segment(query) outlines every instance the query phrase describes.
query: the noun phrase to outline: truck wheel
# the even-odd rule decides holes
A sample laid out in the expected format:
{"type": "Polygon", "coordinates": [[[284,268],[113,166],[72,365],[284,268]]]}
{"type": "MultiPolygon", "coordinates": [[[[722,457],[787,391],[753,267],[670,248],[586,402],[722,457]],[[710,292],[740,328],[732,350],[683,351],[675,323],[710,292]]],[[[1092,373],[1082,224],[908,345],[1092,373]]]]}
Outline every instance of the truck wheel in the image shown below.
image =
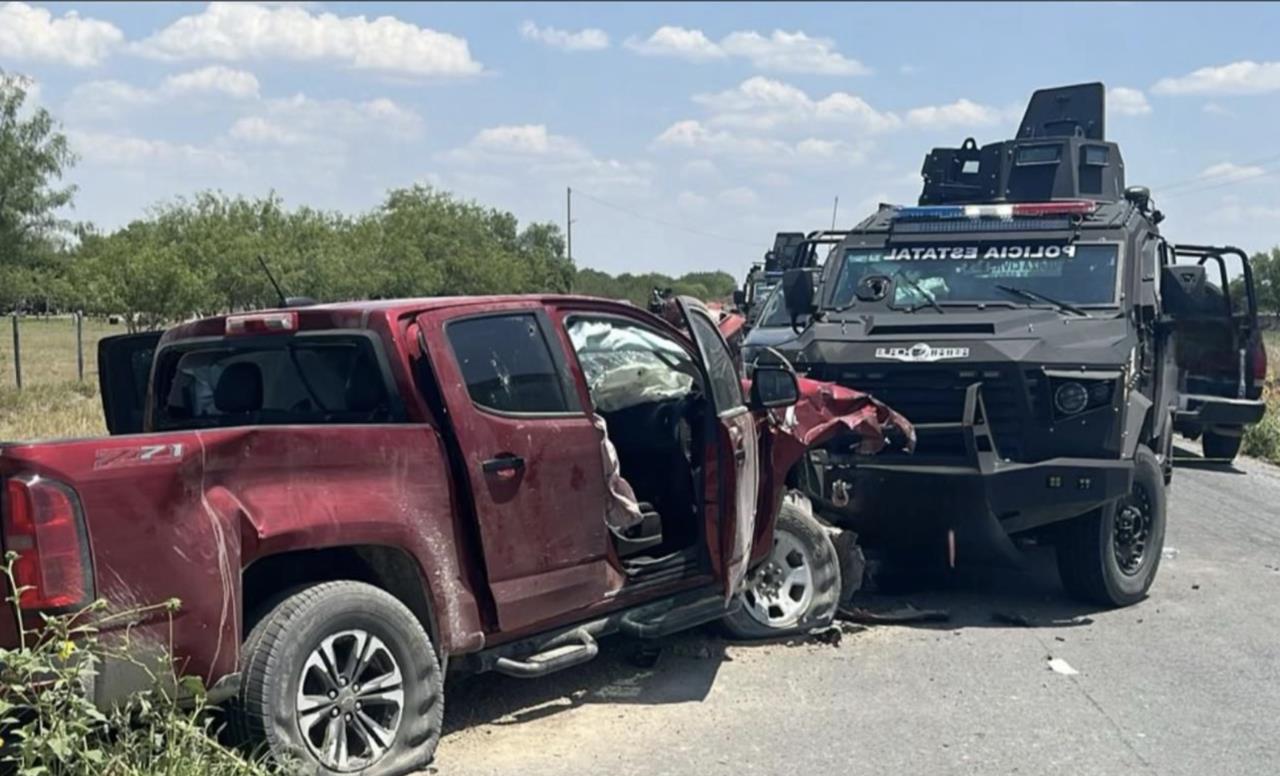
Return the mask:
{"type": "Polygon", "coordinates": [[[1139,446],[1135,455],[1135,469],[1131,492],[1114,504],[1101,508],[1063,524],[1056,550],[1059,571],[1065,588],[1072,596],[1091,602],[1116,607],[1132,605],[1144,598],[1156,575],[1163,547],[1166,522],[1166,496],[1162,471],[1154,454],[1146,446],[1139,446]]]}
{"type": "Polygon", "coordinates": [[[807,499],[790,493],[784,500],[776,523],[773,548],[768,558],[751,572],[739,597],[742,607],[723,619],[724,627],[731,636],[744,639],[773,638],[828,626],[834,619],[841,591],[840,565],[835,549],[827,532],[813,516],[807,499]]]}
{"type": "Polygon", "coordinates": [[[1239,452],[1243,440],[1243,436],[1228,436],[1206,430],[1203,435],[1202,442],[1204,457],[1208,459],[1224,459],[1229,462],[1234,460],[1239,452]]]}
{"type": "Polygon", "coordinates": [[[443,708],[443,678],[431,640],[415,616],[391,594],[365,583],[338,580],[306,588],[282,600],[252,629],[241,654],[241,690],[230,712],[232,729],[242,744],[256,748],[278,762],[302,765],[306,774],[362,773],[369,768],[380,774],[407,774],[429,763],[440,737],[443,708]]]}

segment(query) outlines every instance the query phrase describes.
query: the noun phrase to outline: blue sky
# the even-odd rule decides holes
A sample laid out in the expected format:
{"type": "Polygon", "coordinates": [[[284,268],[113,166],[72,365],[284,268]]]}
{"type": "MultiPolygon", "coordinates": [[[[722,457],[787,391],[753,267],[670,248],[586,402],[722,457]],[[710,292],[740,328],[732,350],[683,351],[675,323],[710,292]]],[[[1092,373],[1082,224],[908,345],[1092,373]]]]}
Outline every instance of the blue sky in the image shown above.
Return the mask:
{"type": "Polygon", "coordinates": [[[0,67],[33,78],[37,100],[60,117],[81,159],[69,179],[80,187],[73,216],[107,226],[122,225],[159,201],[209,188],[257,196],[275,189],[289,204],[354,211],[375,207],[387,189],[424,182],[513,212],[522,220],[564,220],[565,187],[574,187],[574,255],[580,265],[612,271],[723,269],[738,275],[770,245],[774,231],[829,227],[834,196],[840,197],[839,225],[851,226],[881,201],[908,203],[918,195],[920,161],[931,146],[999,140],[1011,134],[1034,88],[1101,79],[1109,87],[1108,135],[1122,145],[1129,183],[1150,185],[1173,240],[1237,244],[1252,251],[1280,244],[1280,4],[800,4],[405,4],[357,3],[133,5],[0,2],[0,67]]]}

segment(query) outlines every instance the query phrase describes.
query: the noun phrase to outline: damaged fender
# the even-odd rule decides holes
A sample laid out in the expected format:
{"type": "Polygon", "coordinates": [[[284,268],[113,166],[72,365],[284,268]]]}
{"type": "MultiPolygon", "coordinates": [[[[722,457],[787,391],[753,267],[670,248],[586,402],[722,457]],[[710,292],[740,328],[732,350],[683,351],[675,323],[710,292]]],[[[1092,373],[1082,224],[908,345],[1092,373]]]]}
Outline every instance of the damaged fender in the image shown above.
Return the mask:
{"type": "MultiPolygon", "coordinates": [[[[752,563],[758,562],[766,557],[773,543],[767,539],[772,534],[781,501],[787,490],[787,476],[794,466],[803,460],[808,450],[825,443],[841,434],[857,435],[859,453],[874,454],[890,445],[911,452],[916,444],[915,429],[905,417],[868,394],[831,383],[798,377],[799,399],[792,407],[770,411],[760,419],[761,461],[761,484],[757,509],[759,515],[768,517],[757,520],[752,563]]],[[[749,394],[750,380],[744,380],[744,388],[749,394]]]]}

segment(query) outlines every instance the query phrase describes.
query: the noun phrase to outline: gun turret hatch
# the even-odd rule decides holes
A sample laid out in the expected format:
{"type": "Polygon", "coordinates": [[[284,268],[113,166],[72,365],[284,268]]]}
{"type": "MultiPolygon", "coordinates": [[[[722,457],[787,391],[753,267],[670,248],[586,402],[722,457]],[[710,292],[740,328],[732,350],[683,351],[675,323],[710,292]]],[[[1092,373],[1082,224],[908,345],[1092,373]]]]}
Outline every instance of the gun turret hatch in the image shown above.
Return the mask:
{"type": "Polygon", "coordinates": [[[1118,146],[1105,140],[1105,86],[1098,82],[1037,90],[1032,94],[1015,139],[980,146],[970,137],[959,148],[935,148],[926,156],[922,170],[924,185],[919,205],[1036,202],[1070,199],[1086,199],[1104,202],[1120,201],[1125,190],[1123,161],[1118,146]]]}

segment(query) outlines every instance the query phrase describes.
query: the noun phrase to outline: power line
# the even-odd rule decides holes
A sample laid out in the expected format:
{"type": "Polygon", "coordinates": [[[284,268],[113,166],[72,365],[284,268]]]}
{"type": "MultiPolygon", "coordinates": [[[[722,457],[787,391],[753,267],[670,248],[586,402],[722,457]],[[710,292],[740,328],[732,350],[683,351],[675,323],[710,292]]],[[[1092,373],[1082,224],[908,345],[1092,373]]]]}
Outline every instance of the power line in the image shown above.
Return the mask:
{"type": "Polygon", "coordinates": [[[727,242],[754,247],[759,247],[756,243],[703,230],[648,214],[641,213],[620,205],[615,204],[579,190],[576,195],[601,205],[617,211],[636,219],[650,222],[670,228],[727,242]]]}
{"type": "Polygon", "coordinates": [[[1230,178],[1226,180],[1202,187],[1180,190],[1165,196],[1166,199],[1209,191],[1216,189],[1261,179],[1280,173],[1280,166],[1267,170],[1265,170],[1255,175],[1247,175],[1230,178]]]}

